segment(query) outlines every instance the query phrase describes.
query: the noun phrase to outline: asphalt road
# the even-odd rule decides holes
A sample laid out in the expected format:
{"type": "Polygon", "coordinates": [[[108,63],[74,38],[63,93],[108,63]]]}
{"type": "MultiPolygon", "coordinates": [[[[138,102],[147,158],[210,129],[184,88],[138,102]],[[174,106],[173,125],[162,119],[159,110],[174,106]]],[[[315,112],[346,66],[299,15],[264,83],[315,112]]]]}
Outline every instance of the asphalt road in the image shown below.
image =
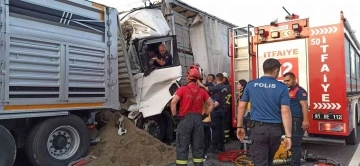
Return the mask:
{"type": "MultiPolygon", "coordinates": [[[[302,148],[304,152],[304,150],[308,150],[310,153],[315,154],[321,157],[324,157],[332,159],[336,161],[344,166],[348,166],[349,163],[355,151],[358,146],[360,138],[358,141],[357,145],[336,146],[332,145],[307,144],[303,144],[302,148]]],[[[221,162],[216,159],[216,155],[212,154],[209,154],[209,158],[207,160],[204,164],[204,165],[209,166],[237,166],[233,163],[227,162],[228,163],[221,162]]],[[[31,166],[28,162],[24,153],[21,149],[18,153],[16,162],[14,166],[31,166]]],[[[226,149],[229,150],[233,150],[240,149],[240,142],[236,140],[235,140],[227,144],[226,145],[226,149]]],[[[314,166],[315,163],[305,163],[304,166],[314,166]]],[[[360,133],[360,127],[358,127],[358,133],[360,133]]],[[[191,163],[191,159],[189,159],[189,163],[191,163]]],[[[172,164],[170,165],[174,165],[176,164],[172,164]]]]}
{"type": "MultiPolygon", "coordinates": [[[[303,151],[307,150],[311,153],[316,155],[320,157],[328,158],[334,160],[343,166],[348,166],[349,163],[352,157],[358,146],[360,138],[358,141],[357,145],[336,146],[332,145],[307,144],[303,143],[302,148],[303,151]]],[[[233,163],[229,162],[221,162],[216,159],[216,155],[213,154],[209,154],[209,158],[205,161],[204,165],[207,166],[237,166],[233,163]]],[[[226,145],[226,149],[229,150],[236,150],[240,149],[240,142],[236,140],[235,140],[227,144],[226,145]]],[[[313,166],[317,163],[316,162],[314,163],[303,163],[302,166],[313,166]]],[[[360,133],[360,127],[358,127],[358,133],[360,133]]],[[[175,164],[171,164],[168,166],[175,166],[175,164]]],[[[189,159],[189,163],[192,163],[191,159],[189,159]]],[[[193,164],[188,164],[191,165],[193,164]]]]}

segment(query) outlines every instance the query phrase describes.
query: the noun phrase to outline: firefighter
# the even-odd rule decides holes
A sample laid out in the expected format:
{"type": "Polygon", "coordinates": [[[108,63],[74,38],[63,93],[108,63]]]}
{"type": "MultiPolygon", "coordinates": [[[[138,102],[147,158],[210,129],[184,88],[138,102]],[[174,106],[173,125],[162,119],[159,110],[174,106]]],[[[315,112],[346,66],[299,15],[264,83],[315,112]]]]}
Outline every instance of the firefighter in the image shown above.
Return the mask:
{"type": "MultiPolygon", "coordinates": [[[[228,92],[225,98],[225,108],[224,125],[224,143],[225,143],[229,142],[230,138],[231,128],[231,110],[232,104],[231,99],[232,101],[231,94],[231,87],[229,83],[229,75],[225,72],[222,73],[224,77],[224,81],[223,81],[227,88],[228,92]]],[[[226,148],[222,147],[220,149],[221,151],[225,151],[223,150],[226,148]]]]}
{"type": "Polygon", "coordinates": [[[250,113],[251,123],[250,135],[249,137],[251,142],[250,151],[254,165],[259,166],[266,166],[271,165],[275,154],[278,149],[281,142],[281,138],[283,134],[282,125],[283,124],[285,132],[285,137],[284,141],[285,145],[285,150],[289,150],[291,146],[291,133],[292,121],[290,109],[290,101],[288,87],[283,83],[276,80],[279,74],[281,64],[278,60],[272,58],[266,59],[263,64],[263,68],[264,76],[258,79],[248,82],[238,106],[237,127],[237,136],[243,143],[245,135],[245,130],[243,126],[243,122],[244,116],[248,102],[251,102],[251,109],[250,113]]]}
{"type": "Polygon", "coordinates": [[[203,153],[204,129],[202,120],[206,118],[211,112],[214,107],[214,103],[205,90],[200,88],[196,85],[197,79],[199,81],[200,75],[197,69],[193,68],[188,71],[186,81],[187,79],[187,85],[179,88],[176,92],[171,102],[171,111],[173,117],[177,116],[180,120],[176,130],[176,150],[177,156],[176,165],[187,165],[188,158],[189,146],[191,143],[193,159],[194,166],[203,166],[203,153]],[[207,102],[208,108],[204,115],[202,115],[202,109],[204,102],[207,102]],[[179,115],[176,115],[176,105],[180,101],[179,115]]]}
{"type": "Polygon", "coordinates": [[[212,93],[212,98],[218,102],[219,104],[210,115],[212,124],[211,126],[212,132],[212,144],[210,150],[211,152],[216,154],[220,151],[224,151],[224,126],[225,106],[225,98],[228,93],[228,90],[226,86],[223,82],[224,80],[222,72],[215,75],[216,79],[216,86],[208,87],[204,86],[199,80],[198,82],[199,86],[203,88],[207,91],[212,93]]]}
{"type": "Polygon", "coordinates": [[[301,143],[304,133],[308,128],[309,126],[308,113],[307,96],[307,92],[301,87],[297,84],[295,75],[291,72],[288,72],[283,75],[284,79],[284,83],[289,87],[290,105],[290,108],[292,116],[292,142],[291,153],[292,151],[291,158],[291,165],[300,165],[301,155],[301,143]]]}

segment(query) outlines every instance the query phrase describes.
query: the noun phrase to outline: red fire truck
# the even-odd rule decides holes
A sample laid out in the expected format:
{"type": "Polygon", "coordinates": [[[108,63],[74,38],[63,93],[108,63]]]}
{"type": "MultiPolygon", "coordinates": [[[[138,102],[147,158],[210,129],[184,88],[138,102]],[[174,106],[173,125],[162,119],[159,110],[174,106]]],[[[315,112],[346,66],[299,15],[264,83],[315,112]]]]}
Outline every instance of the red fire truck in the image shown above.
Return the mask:
{"type": "Polygon", "coordinates": [[[250,25],[244,28],[235,28],[230,31],[231,80],[233,101],[233,108],[232,125],[236,128],[236,114],[237,100],[239,93],[236,89],[236,85],[239,79],[246,79],[247,81],[261,77],[263,74],[262,64],[268,58],[275,58],[279,60],[282,65],[278,80],[282,81],[282,75],[287,72],[292,72],[296,75],[298,83],[308,92],[309,115],[310,127],[304,137],[304,141],[309,142],[323,143],[348,144],[355,144],[358,136],[357,127],[359,120],[360,76],[359,62],[360,54],[360,45],[351,28],[348,21],[341,12],[338,18],[338,23],[334,24],[314,27],[311,26],[311,18],[299,19],[297,15],[291,15],[287,16],[287,21],[279,23],[273,22],[269,25],[254,27],[250,25]]]}

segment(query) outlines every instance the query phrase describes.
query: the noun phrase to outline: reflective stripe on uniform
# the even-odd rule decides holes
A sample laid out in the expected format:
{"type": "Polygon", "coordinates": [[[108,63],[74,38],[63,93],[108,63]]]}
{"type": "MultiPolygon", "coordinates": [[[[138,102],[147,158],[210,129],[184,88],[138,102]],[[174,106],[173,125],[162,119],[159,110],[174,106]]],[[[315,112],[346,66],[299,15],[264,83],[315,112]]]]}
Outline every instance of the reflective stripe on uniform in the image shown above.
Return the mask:
{"type": "Polygon", "coordinates": [[[229,105],[231,104],[231,99],[230,101],[231,95],[232,94],[229,94],[225,96],[225,103],[229,105]]]}
{"type": "Polygon", "coordinates": [[[176,164],[187,164],[187,160],[176,160],[176,164]]]}
{"type": "Polygon", "coordinates": [[[193,162],[196,163],[202,163],[203,162],[203,158],[193,158],[193,162]]]}
{"type": "Polygon", "coordinates": [[[224,131],[225,135],[225,139],[226,138],[230,137],[229,132],[230,134],[230,130],[226,130],[224,131]]]}

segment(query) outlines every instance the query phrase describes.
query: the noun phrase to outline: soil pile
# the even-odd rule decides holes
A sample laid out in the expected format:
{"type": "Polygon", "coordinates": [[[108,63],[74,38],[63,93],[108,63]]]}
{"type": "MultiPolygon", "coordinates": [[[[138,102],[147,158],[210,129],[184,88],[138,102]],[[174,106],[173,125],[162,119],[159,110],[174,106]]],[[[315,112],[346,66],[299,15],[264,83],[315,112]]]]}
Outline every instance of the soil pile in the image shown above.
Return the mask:
{"type": "Polygon", "coordinates": [[[100,142],[96,145],[91,148],[91,154],[98,158],[86,165],[89,166],[158,166],[164,166],[175,162],[176,158],[176,153],[175,148],[162,143],[162,142],[148,134],[148,133],[138,128],[128,119],[124,115],[124,128],[127,129],[127,133],[121,136],[117,134],[118,129],[116,123],[119,118],[119,114],[110,112],[111,111],[105,111],[102,116],[108,121],[107,125],[103,127],[103,128],[100,134],[100,142]]]}

